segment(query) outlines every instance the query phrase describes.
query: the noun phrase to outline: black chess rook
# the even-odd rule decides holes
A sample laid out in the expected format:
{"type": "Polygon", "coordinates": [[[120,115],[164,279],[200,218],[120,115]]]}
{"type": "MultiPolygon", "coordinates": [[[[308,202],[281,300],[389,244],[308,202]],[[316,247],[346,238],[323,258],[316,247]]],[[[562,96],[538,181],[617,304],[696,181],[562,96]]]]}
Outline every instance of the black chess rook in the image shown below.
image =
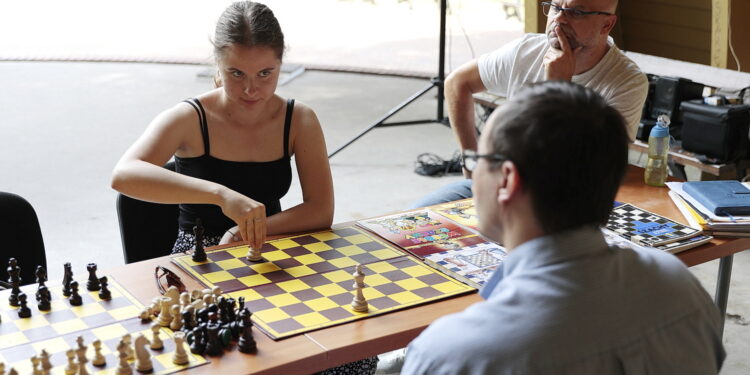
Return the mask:
{"type": "Polygon", "coordinates": [[[87,282],[86,287],[88,291],[97,291],[101,288],[99,279],[96,274],[97,268],[97,263],[88,263],[87,266],[87,270],[89,274],[87,282]]]}

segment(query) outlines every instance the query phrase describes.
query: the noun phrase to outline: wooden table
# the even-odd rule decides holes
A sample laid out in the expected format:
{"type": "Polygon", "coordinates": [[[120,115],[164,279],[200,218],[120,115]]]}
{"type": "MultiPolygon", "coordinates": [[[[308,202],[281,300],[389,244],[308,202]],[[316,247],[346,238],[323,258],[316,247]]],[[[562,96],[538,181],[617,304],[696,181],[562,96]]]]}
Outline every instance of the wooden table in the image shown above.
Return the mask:
{"type": "MultiPolygon", "coordinates": [[[[261,374],[306,374],[399,348],[404,347],[434,320],[444,315],[464,310],[468,306],[482,299],[475,293],[320,330],[275,342],[256,329],[254,335],[258,344],[258,354],[246,356],[235,349],[227,352],[221,358],[211,358],[210,364],[192,369],[190,373],[205,374],[221,372],[228,374],[256,373],[261,374]]],[[[725,311],[731,267],[732,254],[750,248],[750,238],[734,239],[713,239],[709,244],[679,253],[678,257],[687,265],[691,266],[721,258],[716,300],[720,308],[725,311]]],[[[154,281],[154,269],[156,265],[163,265],[178,273],[189,290],[202,287],[171,262],[168,256],[117,267],[109,272],[137,298],[147,304],[158,293],[154,281]]],[[[684,223],[683,217],[667,196],[667,188],[650,187],[643,184],[643,169],[631,166],[617,197],[619,201],[633,203],[644,209],[669,217],[684,223]]]]}

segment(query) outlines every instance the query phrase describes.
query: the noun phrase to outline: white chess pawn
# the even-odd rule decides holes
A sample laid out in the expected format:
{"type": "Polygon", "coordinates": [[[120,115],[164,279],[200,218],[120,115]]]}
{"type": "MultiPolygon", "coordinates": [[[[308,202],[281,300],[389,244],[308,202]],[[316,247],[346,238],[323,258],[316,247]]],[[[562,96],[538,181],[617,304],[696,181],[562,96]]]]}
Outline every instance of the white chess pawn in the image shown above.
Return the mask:
{"type": "Polygon", "coordinates": [[[67,360],[67,364],[64,370],[65,374],[68,375],[75,375],[78,371],[78,365],[75,361],[76,352],[72,349],[70,349],[66,351],[67,360]]]}
{"type": "Polygon", "coordinates": [[[92,365],[98,367],[102,367],[106,365],[106,357],[102,355],[101,351],[102,345],[101,341],[97,339],[97,340],[93,341],[92,344],[94,348],[95,352],[95,354],[93,360],[91,361],[92,365]]]}
{"type": "Polygon", "coordinates": [[[156,350],[160,350],[164,348],[163,342],[159,336],[161,328],[161,326],[157,323],[152,323],[151,327],[150,328],[152,332],[152,338],[150,346],[150,348],[156,350]]]}
{"type": "Polygon", "coordinates": [[[203,300],[204,304],[206,307],[210,306],[213,302],[213,296],[212,294],[208,294],[203,296],[203,300]]]}
{"type": "Polygon", "coordinates": [[[152,299],[152,305],[151,303],[152,313],[155,315],[160,314],[161,302],[162,297],[161,296],[157,296],[152,299]]]}
{"type": "Polygon", "coordinates": [[[191,300],[190,294],[187,292],[182,292],[180,295],[179,305],[181,310],[183,309],[190,304],[191,300]]]}
{"type": "Polygon", "coordinates": [[[131,334],[127,333],[122,336],[122,341],[125,345],[124,348],[127,355],[127,360],[131,360],[134,359],[134,351],[132,345],[132,339],[131,334]]]}
{"type": "Polygon", "coordinates": [[[180,293],[178,288],[175,286],[170,286],[167,290],[163,296],[169,299],[169,305],[170,307],[175,304],[179,304],[180,293]]]}
{"type": "Polygon", "coordinates": [[[169,326],[172,331],[178,331],[182,327],[181,310],[179,305],[173,305],[171,309],[172,319],[172,321],[169,326]]]}
{"type": "Polygon", "coordinates": [[[218,296],[219,298],[221,296],[223,292],[220,286],[214,286],[212,289],[212,293],[214,297],[214,300],[218,300],[218,296]]]}
{"type": "Polygon", "coordinates": [[[186,351],[184,347],[185,333],[181,331],[177,331],[174,335],[175,349],[174,356],[173,354],[172,362],[177,365],[185,365],[189,363],[189,358],[186,351]]]}
{"type": "Polygon", "coordinates": [[[191,291],[191,302],[193,302],[197,300],[201,300],[202,302],[202,297],[203,295],[202,290],[195,289],[191,291]]]}
{"type": "Polygon", "coordinates": [[[263,259],[261,253],[260,249],[257,249],[249,245],[249,249],[247,255],[247,259],[250,261],[254,262],[258,262],[262,260],[263,259]]]}
{"type": "Polygon", "coordinates": [[[157,321],[163,327],[168,327],[172,320],[170,308],[169,299],[163,296],[160,301],[160,310],[159,317],[157,321]]]}
{"type": "Polygon", "coordinates": [[[152,307],[148,306],[144,307],[144,308],[139,315],[139,318],[143,321],[150,321],[153,317],[152,307]]]}
{"type": "MultiPolygon", "coordinates": [[[[39,368],[40,362],[40,358],[36,356],[32,356],[30,359],[32,366],[32,375],[43,375],[43,371],[39,368]]],[[[4,374],[4,368],[0,368],[0,374],[4,374]]]]}
{"type": "Polygon", "coordinates": [[[149,373],[153,371],[153,365],[150,352],[145,347],[150,344],[147,338],[143,334],[139,334],[135,340],[136,362],[135,361],[136,370],[142,373],[149,373]]]}
{"type": "Polygon", "coordinates": [[[132,375],[132,368],[128,362],[128,345],[125,344],[124,341],[120,341],[117,347],[119,362],[116,371],[116,375],[132,375]]]}
{"type": "Polygon", "coordinates": [[[368,304],[363,294],[363,289],[365,286],[364,279],[365,275],[362,268],[362,264],[358,264],[355,269],[355,271],[352,275],[354,279],[353,287],[356,288],[356,294],[351,304],[353,310],[357,312],[365,312],[369,310],[368,304]]]}

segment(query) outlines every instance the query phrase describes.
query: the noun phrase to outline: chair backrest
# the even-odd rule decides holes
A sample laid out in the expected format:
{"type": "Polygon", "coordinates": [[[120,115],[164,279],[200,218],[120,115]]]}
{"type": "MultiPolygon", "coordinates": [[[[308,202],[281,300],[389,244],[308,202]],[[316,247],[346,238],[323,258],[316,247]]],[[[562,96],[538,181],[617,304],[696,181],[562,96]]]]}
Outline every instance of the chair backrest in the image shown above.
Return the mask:
{"type": "Polygon", "coordinates": [[[4,282],[8,280],[7,268],[8,260],[13,257],[17,259],[21,272],[21,285],[35,283],[35,272],[38,265],[47,266],[43,239],[37,215],[30,203],[25,199],[15,194],[0,191],[0,250],[0,273],[4,282]]]}
{"type": "MultiPolygon", "coordinates": [[[[141,201],[118,193],[116,204],[125,263],[131,263],[170,254],[178,233],[178,223],[179,209],[177,204],[163,204],[141,201]]],[[[174,171],[174,162],[170,162],[164,167],[174,171]]]]}

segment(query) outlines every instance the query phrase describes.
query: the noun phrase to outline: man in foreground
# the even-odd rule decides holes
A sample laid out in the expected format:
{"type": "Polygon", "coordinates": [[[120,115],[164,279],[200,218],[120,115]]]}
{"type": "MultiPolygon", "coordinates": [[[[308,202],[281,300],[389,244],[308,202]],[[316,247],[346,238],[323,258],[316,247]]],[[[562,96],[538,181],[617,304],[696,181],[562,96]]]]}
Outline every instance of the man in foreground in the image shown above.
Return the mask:
{"type": "Polygon", "coordinates": [[[436,321],[409,345],[402,374],[716,374],[726,357],[720,338],[720,316],[707,293],[677,257],[654,249],[624,249],[608,246],[599,228],[606,221],[627,166],[627,145],[629,140],[622,116],[593,91],[568,82],[545,82],[522,90],[491,117],[479,143],[478,153],[465,151],[464,166],[474,172],[474,198],[481,234],[504,245],[510,253],[480,292],[485,301],[436,321]]]}

